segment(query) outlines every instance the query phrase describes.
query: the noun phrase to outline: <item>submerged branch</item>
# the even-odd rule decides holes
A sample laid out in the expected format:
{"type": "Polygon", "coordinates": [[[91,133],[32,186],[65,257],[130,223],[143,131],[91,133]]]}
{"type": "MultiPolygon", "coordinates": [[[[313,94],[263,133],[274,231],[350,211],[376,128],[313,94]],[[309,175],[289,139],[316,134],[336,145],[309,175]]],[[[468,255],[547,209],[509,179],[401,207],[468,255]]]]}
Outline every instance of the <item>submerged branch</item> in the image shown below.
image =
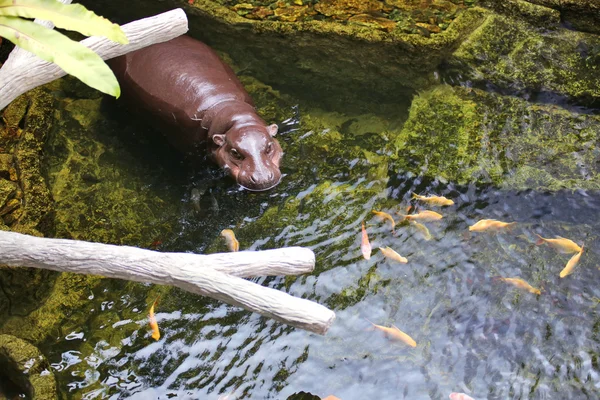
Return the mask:
{"type": "Polygon", "coordinates": [[[22,266],[66,272],[90,274],[141,282],[175,286],[187,291],[211,297],[296,327],[325,335],[335,318],[334,312],[312,301],[295,297],[281,291],[259,285],[241,278],[262,275],[293,275],[311,272],[315,264],[315,255],[310,249],[295,247],[261,251],[250,251],[204,255],[185,253],[164,253],[127,246],[119,246],[73,240],[42,238],[12,232],[0,231],[0,263],[12,266],[22,266]]]}

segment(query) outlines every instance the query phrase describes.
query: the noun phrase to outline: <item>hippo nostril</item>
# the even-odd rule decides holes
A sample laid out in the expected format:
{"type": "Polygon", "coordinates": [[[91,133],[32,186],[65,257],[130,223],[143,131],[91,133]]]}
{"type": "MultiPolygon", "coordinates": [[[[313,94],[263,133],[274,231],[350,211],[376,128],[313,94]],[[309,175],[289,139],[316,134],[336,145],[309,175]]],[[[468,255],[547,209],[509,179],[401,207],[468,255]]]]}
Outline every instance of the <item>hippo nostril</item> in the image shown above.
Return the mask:
{"type": "Polygon", "coordinates": [[[250,181],[253,183],[257,183],[257,180],[254,175],[251,175],[250,177],[250,181]]]}

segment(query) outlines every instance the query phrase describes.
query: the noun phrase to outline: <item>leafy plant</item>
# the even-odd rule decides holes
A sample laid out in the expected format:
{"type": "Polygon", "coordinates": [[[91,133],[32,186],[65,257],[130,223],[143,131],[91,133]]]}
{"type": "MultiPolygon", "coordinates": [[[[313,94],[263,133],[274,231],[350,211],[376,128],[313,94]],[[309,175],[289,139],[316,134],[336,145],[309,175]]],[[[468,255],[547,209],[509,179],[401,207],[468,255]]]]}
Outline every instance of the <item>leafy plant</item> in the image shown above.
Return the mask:
{"type": "Polygon", "coordinates": [[[123,44],[128,44],[127,38],[119,26],[77,4],[66,5],[54,0],[0,0],[0,35],[22,48],[33,53],[42,59],[56,64],[67,73],[76,77],[91,87],[116,97],[120,96],[120,89],[117,81],[111,70],[97,54],[80,43],[72,40],[58,32],[35,23],[29,19],[38,18],[51,21],[59,28],[76,31],[88,36],[103,36],[113,41],[123,44]]]}

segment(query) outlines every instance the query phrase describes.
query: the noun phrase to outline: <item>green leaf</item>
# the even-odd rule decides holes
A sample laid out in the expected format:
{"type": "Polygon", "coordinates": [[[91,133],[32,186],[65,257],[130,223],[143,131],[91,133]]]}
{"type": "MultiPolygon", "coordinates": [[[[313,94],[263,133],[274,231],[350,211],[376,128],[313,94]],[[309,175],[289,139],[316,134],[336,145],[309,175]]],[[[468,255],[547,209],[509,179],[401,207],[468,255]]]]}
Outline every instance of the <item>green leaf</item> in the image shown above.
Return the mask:
{"type": "Polygon", "coordinates": [[[74,41],[55,31],[41,26],[31,21],[15,17],[0,17],[0,36],[4,37],[20,47],[35,54],[45,60],[56,64],[67,73],[78,78],[89,86],[118,98],[120,94],[120,88],[114,74],[99,56],[91,50],[78,42],[74,41]]]}
{"type": "Polygon", "coordinates": [[[103,36],[113,41],[126,45],[129,41],[119,26],[102,17],[97,15],[80,4],[76,4],[66,5],[54,0],[0,0],[0,16],[8,16],[30,18],[38,18],[52,21],[59,28],[77,31],[87,36],[103,36]]]}

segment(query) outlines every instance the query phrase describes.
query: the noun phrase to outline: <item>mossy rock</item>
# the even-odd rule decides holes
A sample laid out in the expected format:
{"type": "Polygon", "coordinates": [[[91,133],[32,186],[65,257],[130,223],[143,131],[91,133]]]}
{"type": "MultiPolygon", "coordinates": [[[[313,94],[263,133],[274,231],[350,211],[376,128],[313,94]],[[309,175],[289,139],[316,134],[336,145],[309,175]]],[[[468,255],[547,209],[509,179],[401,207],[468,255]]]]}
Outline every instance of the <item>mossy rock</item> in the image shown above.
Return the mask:
{"type": "Polygon", "coordinates": [[[103,279],[97,276],[62,273],[56,273],[53,277],[54,281],[44,302],[26,315],[11,315],[3,316],[0,326],[0,333],[13,335],[29,341],[37,345],[46,340],[64,336],[69,333],[63,331],[63,325],[68,321],[75,321],[88,317],[82,309],[83,305],[88,301],[88,297],[95,287],[103,279]]]}
{"type": "Polygon", "coordinates": [[[489,0],[482,1],[482,6],[492,9],[499,13],[504,14],[517,19],[521,19],[526,21],[533,25],[553,29],[558,27],[560,23],[560,12],[552,8],[541,5],[534,4],[525,0],[505,0],[501,1],[489,0]]]}
{"type": "Polygon", "coordinates": [[[58,273],[52,271],[30,268],[23,268],[0,266],[0,299],[0,314],[2,322],[0,322],[0,331],[2,330],[2,326],[9,316],[19,316],[23,317],[28,315],[45,301],[50,292],[57,277],[58,273]]]}
{"type": "Polygon", "coordinates": [[[376,28],[352,24],[348,25],[327,21],[292,22],[248,20],[229,9],[209,0],[198,0],[191,6],[174,1],[159,3],[137,0],[125,9],[118,1],[100,3],[84,1],[84,5],[117,22],[126,22],[163,11],[172,5],[183,6],[187,14],[190,28],[189,35],[199,39],[216,49],[228,53],[236,63],[261,81],[282,90],[303,94],[313,103],[340,110],[359,109],[371,106],[373,102],[401,102],[416,89],[420,89],[436,82],[433,73],[443,58],[451,53],[469,33],[482,22],[482,9],[472,8],[460,14],[444,32],[426,37],[416,34],[407,34],[400,31],[384,32],[376,28]]]}
{"type": "Polygon", "coordinates": [[[36,347],[26,341],[11,335],[0,334],[0,378],[5,384],[7,380],[12,383],[11,388],[17,392],[15,398],[19,398],[23,395],[36,400],[53,400],[57,398],[57,392],[55,379],[48,362],[36,347]]]}
{"type": "Polygon", "coordinates": [[[66,98],[60,102],[60,125],[52,132],[45,144],[46,155],[44,166],[54,203],[54,236],[107,243],[148,246],[158,237],[162,237],[173,228],[163,218],[166,209],[176,213],[178,201],[171,196],[152,189],[153,177],[159,175],[168,180],[168,175],[160,163],[152,163],[132,151],[123,142],[128,135],[119,136],[115,133],[119,130],[118,121],[105,121],[102,117],[102,99],[76,99],[66,98]],[[154,210],[161,210],[161,216],[155,216],[154,210]]]}
{"type": "Polygon", "coordinates": [[[397,159],[393,164],[395,169],[444,179],[461,184],[470,182],[494,184],[509,189],[527,189],[552,190],[581,188],[600,189],[598,138],[600,130],[600,117],[573,112],[556,106],[532,104],[517,98],[487,93],[480,90],[442,85],[421,94],[413,100],[409,118],[400,134],[395,140],[397,159]]]}
{"type": "Polygon", "coordinates": [[[447,62],[451,75],[460,76],[460,80],[470,82],[481,87],[496,87],[505,92],[531,97],[540,94],[546,94],[568,98],[570,101],[589,106],[600,104],[600,37],[590,34],[563,29],[550,32],[542,31],[526,23],[495,14],[489,14],[485,21],[454,53],[447,62]]]}
{"type": "Polygon", "coordinates": [[[527,0],[531,3],[549,7],[560,11],[561,19],[567,24],[577,30],[599,34],[600,32],[600,3],[596,0],[527,0]]]}
{"type": "Polygon", "coordinates": [[[15,205],[11,205],[10,213],[3,212],[2,218],[4,223],[16,231],[33,234],[39,236],[41,227],[47,220],[50,215],[52,202],[41,168],[42,158],[42,148],[48,134],[54,127],[54,99],[46,88],[37,88],[19,97],[4,110],[3,116],[4,124],[0,131],[0,147],[4,153],[3,158],[10,159],[7,172],[10,179],[18,182],[19,190],[12,190],[7,200],[14,199],[15,205]],[[16,168],[11,168],[13,163],[16,168]]]}

